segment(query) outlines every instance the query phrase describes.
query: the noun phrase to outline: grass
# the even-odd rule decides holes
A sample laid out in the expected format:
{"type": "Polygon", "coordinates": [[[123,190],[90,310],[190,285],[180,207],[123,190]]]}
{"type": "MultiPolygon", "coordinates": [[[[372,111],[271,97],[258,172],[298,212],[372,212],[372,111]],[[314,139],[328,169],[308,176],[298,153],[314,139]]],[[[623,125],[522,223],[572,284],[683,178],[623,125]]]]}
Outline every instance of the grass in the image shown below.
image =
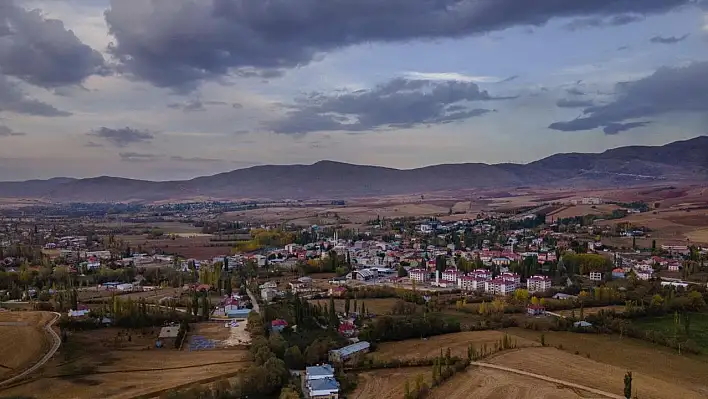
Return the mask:
{"type": "Polygon", "coordinates": [[[686,332],[683,316],[667,315],[656,317],[641,318],[633,321],[635,325],[643,329],[648,330],[658,331],[669,337],[675,337],[680,341],[685,341],[689,339],[695,342],[704,350],[708,352],[708,314],[698,313],[691,313],[688,334],[686,332]]]}
{"type": "MultiPolygon", "coordinates": [[[[397,302],[403,300],[396,298],[370,298],[366,299],[356,299],[357,305],[359,308],[363,302],[368,313],[372,313],[378,315],[389,314],[397,302]]],[[[345,304],[345,299],[334,299],[335,309],[339,312],[344,312],[345,304]]],[[[318,304],[322,306],[329,305],[329,299],[310,300],[311,303],[318,304]]],[[[350,311],[354,313],[354,308],[353,308],[355,300],[351,298],[350,303],[350,311]]]]}

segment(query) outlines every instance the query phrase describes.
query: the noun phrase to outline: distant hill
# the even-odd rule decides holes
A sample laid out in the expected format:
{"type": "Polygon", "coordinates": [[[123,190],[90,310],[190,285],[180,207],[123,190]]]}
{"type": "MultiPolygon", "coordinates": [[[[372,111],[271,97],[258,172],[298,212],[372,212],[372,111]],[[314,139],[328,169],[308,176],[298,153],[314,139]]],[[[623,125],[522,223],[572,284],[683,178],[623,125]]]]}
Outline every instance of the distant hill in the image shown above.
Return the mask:
{"type": "Polygon", "coordinates": [[[600,188],[656,182],[700,182],[708,180],[708,135],[689,140],[676,142],[661,146],[632,146],[613,149],[600,153],[578,153],[558,154],[527,164],[490,164],[474,163],[437,165],[407,170],[324,161],[308,165],[275,165],[259,166],[182,181],[157,182],[111,177],[101,177],[81,179],[59,178],[21,182],[0,182],[0,198],[43,198],[59,202],[81,201],[86,202],[147,201],[204,197],[220,199],[235,198],[302,199],[321,198],[346,198],[383,195],[410,194],[426,192],[477,188],[490,189],[502,189],[522,186],[539,187],[600,188]]]}

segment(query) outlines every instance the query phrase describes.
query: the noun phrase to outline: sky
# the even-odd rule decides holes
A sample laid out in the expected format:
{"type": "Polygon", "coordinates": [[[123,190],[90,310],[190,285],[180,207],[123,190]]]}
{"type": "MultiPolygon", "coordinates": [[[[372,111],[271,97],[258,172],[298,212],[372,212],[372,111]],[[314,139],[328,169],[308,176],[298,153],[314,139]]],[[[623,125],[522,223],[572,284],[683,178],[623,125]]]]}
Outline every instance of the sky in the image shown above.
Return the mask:
{"type": "Polygon", "coordinates": [[[0,0],[0,181],[107,175],[152,180],[184,179],[263,164],[309,164],[323,160],[406,168],[445,163],[526,163],[560,152],[597,152],[625,145],[658,145],[708,134],[708,0],[208,0],[0,0]]]}

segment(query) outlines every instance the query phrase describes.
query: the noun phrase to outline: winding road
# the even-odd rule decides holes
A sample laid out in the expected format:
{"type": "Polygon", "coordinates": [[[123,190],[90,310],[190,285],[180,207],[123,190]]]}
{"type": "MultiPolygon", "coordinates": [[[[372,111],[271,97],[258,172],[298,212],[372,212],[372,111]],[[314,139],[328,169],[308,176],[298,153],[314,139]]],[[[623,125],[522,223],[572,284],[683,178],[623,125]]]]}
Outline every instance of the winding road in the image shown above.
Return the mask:
{"type": "Polygon", "coordinates": [[[53,341],[52,346],[48,352],[34,365],[20,374],[3,381],[0,381],[0,387],[21,379],[32,373],[41,367],[54,355],[61,345],[61,339],[57,333],[52,328],[54,324],[58,321],[61,316],[58,312],[50,312],[54,314],[54,318],[44,326],[46,330],[52,338],[53,341]]]}
{"type": "Polygon", "coordinates": [[[625,397],[620,395],[614,394],[597,389],[549,377],[529,372],[493,364],[480,362],[471,362],[470,364],[475,366],[505,371],[538,379],[572,388],[583,390],[587,392],[607,398],[614,399],[625,399],[625,397]]]}

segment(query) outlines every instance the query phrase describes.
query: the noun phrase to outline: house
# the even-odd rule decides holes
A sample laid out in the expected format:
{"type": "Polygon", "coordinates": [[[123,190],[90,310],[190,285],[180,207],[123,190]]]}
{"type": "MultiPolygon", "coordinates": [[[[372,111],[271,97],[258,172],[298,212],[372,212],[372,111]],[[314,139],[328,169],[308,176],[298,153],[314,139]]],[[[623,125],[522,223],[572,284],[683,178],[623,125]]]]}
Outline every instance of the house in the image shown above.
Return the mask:
{"type": "Polygon", "coordinates": [[[547,290],[551,288],[552,282],[550,278],[546,276],[541,276],[537,275],[531,277],[527,279],[527,288],[530,293],[538,292],[542,292],[547,290]]]}
{"type": "Polygon", "coordinates": [[[328,364],[307,367],[305,373],[304,390],[307,397],[313,399],[338,399],[339,395],[339,385],[334,376],[334,368],[328,364]]]}
{"type": "Polygon", "coordinates": [[[519,286],[521,282],[521,276],[515,273],[503,273],[498,277],[505,281],[513,283],[518,287],[519,286]]]}
{"type": "Polygon", "coordinates": [[[297,280],[289,283],[289,287],[292,293],[296,294],[299,293],[306,293],[310,292],[311,288],[311,283],[297,280]]]}
{"type": "Polygon", "coordinates": [[[369,352],[370,348],[370,343],[366,341],[361,341],[354,344],[343,347],[343,348],[332,350],[329,353],[329,361],[336,363],[346,363],[355,364],[360,357],[369,352]]]}
{"type": "Polygon", "coordinates": [[[274,281],[268,281],[259,286],[260,289],[276,289],[277,287],[277,283],[274,281]]]}
{"type": "Polygon", "coordinates": [[[378,274],[375,270],[368,268],[362,269],[352,271],[346,276],[348,280],[369,281],[377,278],[378,274]]]}
{"type": "Polygon", "coordinates": [[[673,262],[668,265],[668,270],[676,272],[680,270],[680,264],[677,262],[673,262]]]}
{"type": "Polygon", "coordinates": [[[270,302],[274,300],[277,295],[278,292],[274,289],[268,288],[266,288],[261,290],[261,298],[266,302],[270,302]]]}
{"type": "Polygon", "coordinates": [[[468,274],[474,277],[479,278],[485,280],[490,280],[492,277],[492,272],[488,270],[484,269],[477,269],[468,274]]]}
{"type": "Polygon", "coordinates": [[[177,338],[179,334],[179,326],[170,326],[166,327],[162,327],[158,336],[158,339],[156,343],[156,347],[174,347],[177,338]]]}
{"type": "Polygon", "coordinates": [[[345,295],[347,291],[347,288],[342,286],[338,286],[329,289],[329,295],[335,297],[341,297],[345,295]]]}
{"type": "Polygon", "coordinates": [[[492,264],[494,264],[496,266],[506,266],[510,265],[511,261],[511,259],[507,257],[496,257],[491,259],[492,264]]]}
{"type": "Polygon", "coordinates": [[[122,284],[118,284],[115,288],[119,291],[125,292],[129,292],[133,291],[134,287],[135,286],[131,283],[126,283],[122,284]]]}
{"type": "Polygon", "coordinates": [[[541,305],[537,304],[530,304],[527,308],[527,313],[532,316],[534,316],[541,315],[545,313],[545,307],[541,305]]]}
{"type": "Polygon", "coordinates": [[[271,321],[271,331],[280,332],[282,332],[284,328],[288,326],[288,322],[282,319],[276,319],[271,321]]]}
{"type": "Polygon", "coordinates": [[[350,322],[343,322],[338,328],[338,332],[342,335],[346,337],[351,337],[355,335],[357,331],[356,326],[350,322]]]}
{"type": "Polygon", "coordinates": [[[591,281],[602,281],[602,279],[603,277],[601,272],[590,272],[589,277],[591,281]]]}
{"type": "Polygon", "coordinates": [[[427,270],[423,269],[411,269],[407,272],[409,273],[409,278],[414,281],[420,282],[424,282],[428,280],[429,278],[429,273],[427,270]]]}
{"type": "Polygon", "coordinates": [[[577,298],[577,296],[563,293],[557,293],[551,298],[555,299],[564,300],[572,300],[577,298]]]}
{"type": "Polygon", "coordinates": [[[623,269],[621,268],[616,268],[612,270],[612,278],[615,279],[621,278],[625,278],[625,273],[623,269]]]}

